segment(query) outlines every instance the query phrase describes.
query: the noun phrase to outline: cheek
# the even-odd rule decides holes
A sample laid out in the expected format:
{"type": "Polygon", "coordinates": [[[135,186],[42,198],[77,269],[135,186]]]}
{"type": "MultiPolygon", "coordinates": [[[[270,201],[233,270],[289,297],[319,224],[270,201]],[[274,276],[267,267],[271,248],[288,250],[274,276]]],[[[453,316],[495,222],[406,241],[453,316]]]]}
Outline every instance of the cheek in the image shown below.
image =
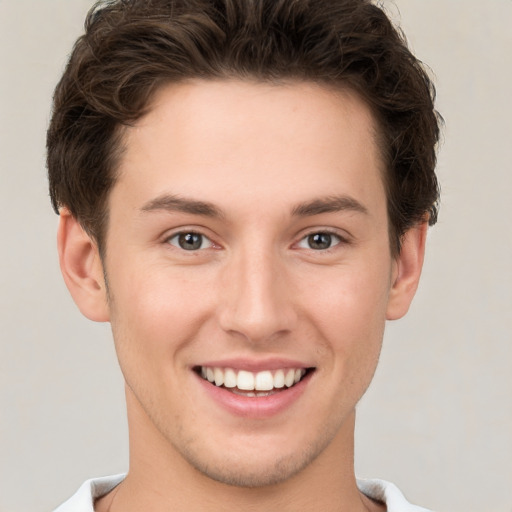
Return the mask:
{"type": "Polygon", "coordinates": [[[208,285],[207,276],[198,276],[199,272],[191,273],[184,269],[171,269],[165,266],[151,263],[139,264],[126,261],[111,272],[109,279],[111,291],[111,321],[118,352],[129,350],[136,353],[139,360],[154,358],[156,364],[160,358],[169,356],[191,341],[208,318],[214,298],[211,296],[213,287],[208,285]]]}
{"type": "Polygon", "coordinates": [[[363,268],[341,268],[326,279],[313,299],[309,303],[308,309],[315,317],[315,322],[325,342],[324,350],[330,351],[333,364],[344,368],[338,368],[341,375],[351,372],[373,373],[380,351],[384,329],[389,289],[389,279],[387,269],[383,266],[369,265],[363,268]]]}

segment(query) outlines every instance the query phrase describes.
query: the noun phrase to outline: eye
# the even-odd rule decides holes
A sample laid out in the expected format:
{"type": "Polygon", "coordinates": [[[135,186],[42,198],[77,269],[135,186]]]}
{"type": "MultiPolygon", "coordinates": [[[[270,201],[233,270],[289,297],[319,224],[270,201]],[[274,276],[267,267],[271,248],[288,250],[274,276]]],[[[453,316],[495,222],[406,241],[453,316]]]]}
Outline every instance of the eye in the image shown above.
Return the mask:
{"type": "Polygon", "coordinates": [[[301,240],[298,245],[299,247],[309,249],[320,251],[329,249],[338,244],[342,242],[342,239],[338,236],[332,233],[324,232],[316,232],[308,235],[301,240]]]}
{"type": "Polygon", "coordinates": [[[205,236],[199,233],[193,232],[182,232],[176,234],[168,239],[167,242],[172,245],[181,249],[188,251],[195,251],[212,247],[213,243],[205,236]]]}

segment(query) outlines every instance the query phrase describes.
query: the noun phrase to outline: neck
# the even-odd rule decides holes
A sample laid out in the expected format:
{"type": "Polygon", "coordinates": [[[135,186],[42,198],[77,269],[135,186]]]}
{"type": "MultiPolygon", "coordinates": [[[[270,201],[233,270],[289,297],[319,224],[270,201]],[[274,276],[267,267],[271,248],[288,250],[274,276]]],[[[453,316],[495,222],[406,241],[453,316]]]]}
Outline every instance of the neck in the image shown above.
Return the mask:
{"type": "MultiPolygon", "coordinates": [[[[255,511],[278,510],[282,512],[315,512],[319,510],[326,512],[380,510],[371,501],[361,495],[357,488],[353,467],[354,453],[354,412],[347,418],[342,427],[331,442],[311,464],[287,480],[276,484],[253,488],[228,485],[214,480],[200,472],[187,462],[160,433],[141,409],[139,404],[129,403],[130,451],[130,468],[126,479],[111,493],[96,503],[96,512],[134,512],[142,509],[148,512],[166,512],[170,510],[188,512],[208,510],[223,511],[235,511],[242,510],[255,511]]],[[[130,396],[129,402],[136,400],[130,396]]]]}

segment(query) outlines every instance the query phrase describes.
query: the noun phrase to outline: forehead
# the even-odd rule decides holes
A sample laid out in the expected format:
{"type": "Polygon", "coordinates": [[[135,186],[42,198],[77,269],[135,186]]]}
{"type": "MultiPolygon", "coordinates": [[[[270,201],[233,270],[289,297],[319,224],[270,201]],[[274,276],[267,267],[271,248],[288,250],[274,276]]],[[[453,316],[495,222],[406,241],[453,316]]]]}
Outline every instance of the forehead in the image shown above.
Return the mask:
{"type": "Polygon", "coordinates": [[[382,165],[376,142],[375,122],[369,108],[350,90],[337,90],[306,82],[274,84],[234,81],[196,81],[165,86],[155,94],[148,114],[124,132],[124,150],[120,165],[118,181],[113,191],[114,196],[121,191],[129,196],[134,205],[154,199],[163,193],[197,197],[202,200],[236,206],[250,205],[251,199],[282,204],[292,201],[298,203],[309,200],[313,195],[322,196],[351,193],[363,199],[378,189],[382,192],[382,165]]]}

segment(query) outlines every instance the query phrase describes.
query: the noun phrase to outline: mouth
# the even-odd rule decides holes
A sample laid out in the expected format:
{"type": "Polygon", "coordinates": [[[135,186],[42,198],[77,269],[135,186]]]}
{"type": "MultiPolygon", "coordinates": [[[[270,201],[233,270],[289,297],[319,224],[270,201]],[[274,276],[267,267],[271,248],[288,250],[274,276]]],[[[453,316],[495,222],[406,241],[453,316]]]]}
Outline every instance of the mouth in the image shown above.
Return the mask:
{"type": "Polygon", "coordinates": [[[254,372],[232,368],[227,368],[204,366],[196,366],[193,370],[204,380],[219,388],[222,388],[234,394],[246,397],[264,397],[279,393],[295,386],[309,374],[313,372],[315,368],[286,368],[254,372]]]}

